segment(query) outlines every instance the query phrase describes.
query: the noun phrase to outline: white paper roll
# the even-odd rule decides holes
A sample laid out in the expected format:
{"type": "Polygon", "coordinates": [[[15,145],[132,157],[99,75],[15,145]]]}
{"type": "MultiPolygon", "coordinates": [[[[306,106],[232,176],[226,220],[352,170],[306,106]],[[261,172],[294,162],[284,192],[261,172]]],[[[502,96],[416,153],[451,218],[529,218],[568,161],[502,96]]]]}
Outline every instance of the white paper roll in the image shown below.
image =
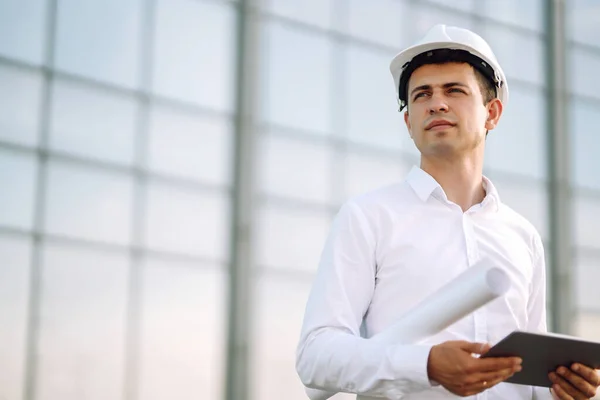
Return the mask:
{"type": "Polygon", "coordinates": [[[506,292],[510,285],[510,280],[507,274],[501,269],[480,264],[476,264],[439,289],[408,312],[389,328],[370,338],[387,344],[414,343],[438,333],[506,292]]]}
{"type": "MultiPolygon", "coordinates": [[[[510,284],[510,279],[504,270],[487,265],[483,262],[480,262],[469,268],[464,272],[429,296],[408,312],[389,328],[373,336],[368,340],[374,340],[388,345],[415,343],[440,332],[508,291],[510,284]]],[[[326,400],[336,393],[315,389],[305,388],[307,394],[311,400],[326,400]]]]}

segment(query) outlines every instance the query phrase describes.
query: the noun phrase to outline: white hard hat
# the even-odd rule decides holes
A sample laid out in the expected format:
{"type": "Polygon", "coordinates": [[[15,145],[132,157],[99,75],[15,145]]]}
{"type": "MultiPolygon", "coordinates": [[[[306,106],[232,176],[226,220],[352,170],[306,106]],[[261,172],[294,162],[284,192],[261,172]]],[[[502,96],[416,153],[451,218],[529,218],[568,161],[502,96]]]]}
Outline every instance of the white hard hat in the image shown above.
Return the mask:
{"type": "Polygon", "coordinates": [[[432,27],[419,42],[396,55],[390,65],[390,70],[393,76],[397,98],[401,111],[407,104],[406,92],[408,84],[408,79],[414,70],[424,64],[446,60],[451,60],[467,62],[480,71],[485,76],[493,82],[496,88],[496,96],[505,104],[508,100],[508,87],[505,76],[490,46],[483,38],[471,31],[466,29],[439,24],[432,27]]]}

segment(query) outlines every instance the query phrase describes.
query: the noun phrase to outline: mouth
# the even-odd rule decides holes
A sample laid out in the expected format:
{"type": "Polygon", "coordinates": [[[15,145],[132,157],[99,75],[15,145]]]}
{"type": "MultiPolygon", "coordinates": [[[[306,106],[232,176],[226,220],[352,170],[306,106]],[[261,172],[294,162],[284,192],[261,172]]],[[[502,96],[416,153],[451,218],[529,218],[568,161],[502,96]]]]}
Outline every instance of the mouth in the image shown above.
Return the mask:
{"type": "Polygon", "coordinates": [[[436,130],[434,131],[448,129],[457,125],[449,121],[443,120],[436,120],[431,122],[426,126],[425,130],[436,130]]]}

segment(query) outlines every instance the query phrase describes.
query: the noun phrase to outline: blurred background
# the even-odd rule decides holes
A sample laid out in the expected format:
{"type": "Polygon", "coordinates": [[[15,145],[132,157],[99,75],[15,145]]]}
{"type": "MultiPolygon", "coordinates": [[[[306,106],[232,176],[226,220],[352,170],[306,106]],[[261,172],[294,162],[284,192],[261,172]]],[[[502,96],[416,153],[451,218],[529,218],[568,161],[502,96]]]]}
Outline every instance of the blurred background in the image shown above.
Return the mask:
{"type": "Polygon", "coordinates": [[[401,179],[419,158],[398,111],[388,65],[394,55],[438,22],[473,29],[489,41],[509,79],[510,99],[499,127],[488,137],[485,173],[495,181],[503,201],[527,217],[539,230],[545,242],[548,265],[548,328],[600,341],[600,234],[600,167],[598,125],[600,118],[600,3],[593,0],[297,0],[0,0],[0,400],[133,400],[194,399],[265,400],[305,398],[293,365],[304,307],[329,225],[340,204],[351,196],[401,179]]]}

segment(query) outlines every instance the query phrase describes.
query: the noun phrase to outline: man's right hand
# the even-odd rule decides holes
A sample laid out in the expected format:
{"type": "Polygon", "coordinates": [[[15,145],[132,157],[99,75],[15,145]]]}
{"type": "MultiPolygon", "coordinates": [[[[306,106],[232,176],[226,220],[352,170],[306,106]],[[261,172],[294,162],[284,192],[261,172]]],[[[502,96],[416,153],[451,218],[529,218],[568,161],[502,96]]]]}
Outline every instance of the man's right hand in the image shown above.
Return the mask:
{"type": "Polygon", "coordinates": [[[463,341],[449,341],[433,346],[429,355],[427,370],[430,379],[440,384],[453,393],[460,396],[470,396],[486,390],[507,379],[517,372],[521,370],[521,359],[517,357],[495,358],[486,358],[482,359],[474,357],[473,354],[483,354],[491,348],[488,344],[463,341]]]}

